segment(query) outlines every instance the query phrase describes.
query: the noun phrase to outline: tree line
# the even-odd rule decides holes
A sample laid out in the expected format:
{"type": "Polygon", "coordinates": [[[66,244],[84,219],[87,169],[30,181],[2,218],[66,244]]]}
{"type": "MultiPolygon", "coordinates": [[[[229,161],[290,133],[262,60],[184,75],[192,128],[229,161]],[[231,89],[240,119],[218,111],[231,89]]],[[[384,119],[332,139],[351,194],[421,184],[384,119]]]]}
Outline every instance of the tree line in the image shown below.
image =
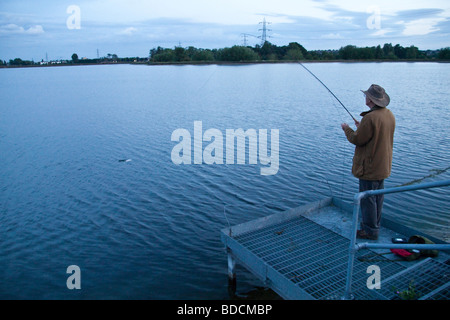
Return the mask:
{"type": "Polygon", "coordinates": [[[84,58],[80,58],[77,53],[72,54],[70,61],[69,59],[46,61],[42,60],[38,62],[27,60],[23,60],[19,58],[12,59],[8,62],[0,60],[0,67],[5,67],[9,66],[13,67],[18,66],[31,66],[54,65],[58,65],[62,64],[66,65],[89,64],[100,64],[123,63],[147,63],[149,59],[148,58],[132,57],[120,58],[115,54],[108,54],[107,56],[93,59],[84,58]]]}
{"type": "Polygon", "coordinates": [[[179,46],[172,49],[159,47],[150,50],[149,61],[153,63],[186,62],[215,62],[269,61],[328,60],[360,60],[365,61],[380,60],[450,60],[450,48],[445,48],[438,50],[421,50],[414,46],[404,47],[398,44],[394,46],[390,43],[371,47],[359,47],[352,45],[348,45],[337,50],[307,50],[301,45],[295,42],[290,43],[286,46],[278,46],[266,41],[263,46],[257,45],[255,47],[243,46],[234,46],[230,48],[216,49],[200,49],[193,47],[184,48],[179,46]]]}
{"type": "Polygon", "coordinates": [[[48,62],[41,61],[37,62],[24,60],[17,58],[8,62],[0,60],[0,66],[28,66],[48,64],[90,64],[113,63],[167,63],[212,62],[247,62],[270,61],[297,61],[301,60],[322,61],[345,60],[370,61],[441,61],[450,60],[450,47],[434,50],[420,50],[415,46],[404,47],[398,44],[385,43],[383,46],[359,47],[352,45],[348,45],[337,50],[307,50],[299,43],[293,42],[283,46],[278,46],[267,41],[262,45],[258,45],[254,47],[237,45],[230,47],[218,49],[204,49],[191,46],[186,48],[179,46],[172,48],[163,48],[159,46],[150,50],[148,58],[132,57],[121,58],[114,54],[109,54],[105,57],[94,59],[79,58],[75,52],[69,60],[63,60],[48,62]]]}

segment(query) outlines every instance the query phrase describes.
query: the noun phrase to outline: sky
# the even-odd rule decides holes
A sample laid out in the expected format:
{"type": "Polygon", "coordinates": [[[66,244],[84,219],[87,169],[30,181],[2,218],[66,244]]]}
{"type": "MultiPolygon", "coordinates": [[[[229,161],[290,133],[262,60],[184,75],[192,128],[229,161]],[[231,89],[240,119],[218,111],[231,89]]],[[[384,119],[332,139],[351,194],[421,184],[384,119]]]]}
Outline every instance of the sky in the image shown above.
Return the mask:
{"type": "Polygon", "coordinates": [[[150,49],[158,47],[171,48],[178,46],[210,49],[230,47],[234,45],[260,45],[264,18],[267,23],[267,40],[276,45],[286,45],[292,42],[298,42],[308,50],[319,50],[338,49],[347,45],[355,45],[359,47],[382,45],[386,43],[399,44],[406,47],[414,45],[423,50],[450,47],[450,0],[429,0],[425,1],[409,0],[254,0],[166,0],[162,1],[114,0],[0,0],[0,59],[7,60],[17,58],[34,61],[68,59],[75,53],[80,57],[94,58],[116,53],[120,57],[148,57],[150,49]]]}

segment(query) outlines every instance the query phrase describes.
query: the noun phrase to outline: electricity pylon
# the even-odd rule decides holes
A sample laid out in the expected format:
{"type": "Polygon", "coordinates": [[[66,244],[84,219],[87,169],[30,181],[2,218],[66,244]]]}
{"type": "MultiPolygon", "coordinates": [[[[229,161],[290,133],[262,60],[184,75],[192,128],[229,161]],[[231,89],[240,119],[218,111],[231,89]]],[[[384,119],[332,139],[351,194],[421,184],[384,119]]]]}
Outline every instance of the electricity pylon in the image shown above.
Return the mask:
{"type": "Polygon", "coordinates": [[[261,31],[262,31],[262,35],[259,37],[261,40],[261,46],[263,46],[267,40],[267,38],[271,36],[268,36],[267,33],[268,31],[272,31],[272,30],[267,28],[267,25],[271,24],[271,22],[266,22],[266,20],[264,17],[263,22],[258,23],[263,25],[263,28],[258,30],[261,31]]]}

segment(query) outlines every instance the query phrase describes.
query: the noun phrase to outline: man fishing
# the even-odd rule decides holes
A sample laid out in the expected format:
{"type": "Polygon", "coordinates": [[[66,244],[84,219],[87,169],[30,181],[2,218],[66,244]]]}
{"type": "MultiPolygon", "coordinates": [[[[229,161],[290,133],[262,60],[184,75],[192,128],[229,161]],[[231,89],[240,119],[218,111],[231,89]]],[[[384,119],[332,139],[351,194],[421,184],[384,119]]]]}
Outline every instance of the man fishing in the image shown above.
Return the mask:
{"type": "MultiPolygon", "coordinates": [[[[383,88],[374,84],[366,91],[361,91],[365,94],[366,104],[370,110],[361,114],[362,118],[361,123],[354,119],[357,130],[351,129],[348,124],[344,123],[341,125],[349,142],[356,146],[353,161],[352,174],[359,179],[359,192],[370,190],[384,189],[384,180],[390,176],[391,172],[393,152],[393,140],[395,128],[395,118],[391,111],[386,108],[390,102],[390,98],[383,88]]],[[[361,230],[357,230],[357,238],[362,239],[378,240],[384,195],[378,195],[365,198],[361,202],[361,211],[362,215],[361,230]]]]}

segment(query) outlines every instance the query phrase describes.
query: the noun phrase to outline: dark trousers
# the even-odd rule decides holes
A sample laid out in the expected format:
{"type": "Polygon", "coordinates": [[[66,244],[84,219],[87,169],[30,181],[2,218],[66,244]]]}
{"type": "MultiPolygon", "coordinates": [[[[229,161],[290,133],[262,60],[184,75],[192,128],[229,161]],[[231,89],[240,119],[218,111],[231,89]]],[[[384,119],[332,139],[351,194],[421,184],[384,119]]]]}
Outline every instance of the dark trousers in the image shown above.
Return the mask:
{"type": "MultiPolygon", "coordinates": [[[[380,224],[382,212],[383,203],[384,199],[384,195],[378,195],[376,196],[371,196],[361,200],[361,212],[362,216],[361,227],[366,233],[372,236],[378,236],[379,234],[380,224]]],[[[362,192],[372,190],[384,189],[384,180],[380,180],[372,181],[359,179],[359,191],[362,192]]]]}

